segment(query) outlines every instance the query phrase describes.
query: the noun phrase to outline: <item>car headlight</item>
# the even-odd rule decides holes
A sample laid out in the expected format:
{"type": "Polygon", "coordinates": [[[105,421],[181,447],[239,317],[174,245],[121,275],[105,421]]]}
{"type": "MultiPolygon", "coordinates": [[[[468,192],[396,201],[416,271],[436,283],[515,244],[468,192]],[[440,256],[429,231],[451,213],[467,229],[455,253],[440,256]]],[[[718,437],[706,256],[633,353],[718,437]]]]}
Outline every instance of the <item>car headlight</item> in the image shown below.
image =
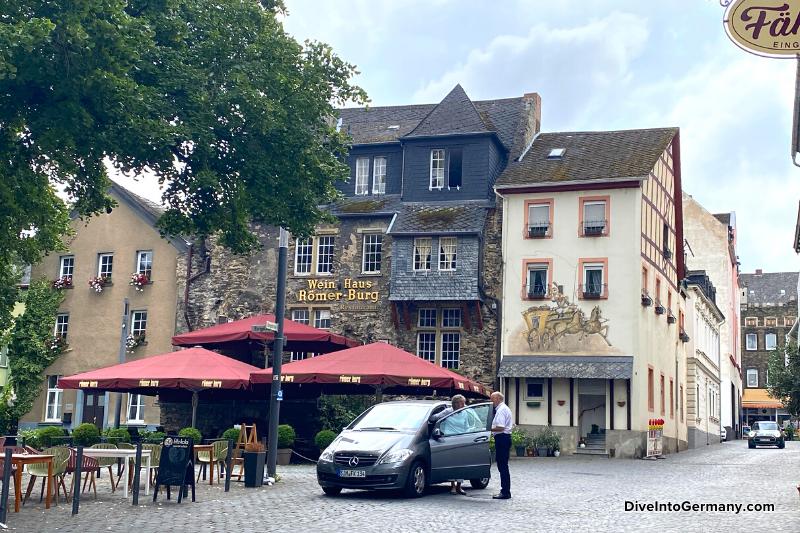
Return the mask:
{"type": "Polygon", "coordinates": [[[323,462],[333,462],[334,458],[334,456],[333,452],[330,448],[326,448],[320,456],[319,460],[323,462]]]}
{"type": "Polygon", "coordinates": [[[379,462],[379,464],[399,463],[405,460],[413,454],[412,450],[408,449],[400,449],[388,453],[384,455],[379,462]]]}

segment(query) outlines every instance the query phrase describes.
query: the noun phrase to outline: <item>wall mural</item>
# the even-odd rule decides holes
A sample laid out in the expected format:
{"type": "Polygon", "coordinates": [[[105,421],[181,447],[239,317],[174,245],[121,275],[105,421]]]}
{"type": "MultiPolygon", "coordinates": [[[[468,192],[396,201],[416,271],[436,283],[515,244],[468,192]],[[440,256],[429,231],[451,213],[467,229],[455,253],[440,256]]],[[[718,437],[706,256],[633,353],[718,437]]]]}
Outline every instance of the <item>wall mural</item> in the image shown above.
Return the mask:
{"type": "Polygon", "coordinates": [[[621,355],[620,351],[613,347],[609,339],[610,327],[607,323],[608,319],[602,318],[602,311],[599,305],[593,307],[588,317],[582,309],[559,291],[557,283],[553,282],[550,289],[551,301],[555,303],[555,307],[548,305],[532,307],[523,312],[524,323],[519,326],[512,336],[511,350],[518,354],[535,352],[566,353],[593,355],[621,355]]]}

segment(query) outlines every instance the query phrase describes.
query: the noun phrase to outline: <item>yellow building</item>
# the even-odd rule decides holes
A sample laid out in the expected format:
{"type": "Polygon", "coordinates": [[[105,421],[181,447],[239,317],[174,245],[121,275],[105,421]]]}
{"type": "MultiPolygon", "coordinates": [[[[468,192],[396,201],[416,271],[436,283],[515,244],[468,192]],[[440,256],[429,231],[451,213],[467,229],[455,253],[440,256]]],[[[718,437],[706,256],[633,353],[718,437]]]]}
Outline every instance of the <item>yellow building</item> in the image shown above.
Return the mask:
{"type": "Polygon", "coordinates": [[[683,271],[679,131],[675,128],[643,130],[567,133],[541,133],[518,159],[510,163],[494,187],[503,204],[503,242],[502,357],[498,374],[516,423],[533,431],[549,423],[563,436],[562,451],[619,457],[640,457],[646,454],[649,419],[664,419],[663,451],[670,454],[686,448],[685,393],[686,358],[685,354],[684,299],[680,282],[683,271]],[[581,439],[589,441],[586,449],[577,448],[581,439]]]}

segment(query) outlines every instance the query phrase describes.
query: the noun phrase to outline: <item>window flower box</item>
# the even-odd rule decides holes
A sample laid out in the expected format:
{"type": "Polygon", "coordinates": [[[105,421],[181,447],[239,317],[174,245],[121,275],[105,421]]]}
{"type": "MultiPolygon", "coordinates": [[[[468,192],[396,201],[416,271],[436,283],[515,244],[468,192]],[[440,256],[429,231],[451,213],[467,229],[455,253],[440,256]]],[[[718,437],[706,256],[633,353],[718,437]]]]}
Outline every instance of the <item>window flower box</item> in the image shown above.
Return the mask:
{"type": "Polygon", "coordinates": [[[66,289],[72,289],[72,278],[67,276],[62,277],[50,282],[53,289],[57,290],[66,289]]]}
{"type": "Polygon", "coordinates": [[[45,345],[49,351],[54,352],[60,354],[66,351],[68,347],[66,340],[60,335],[55,335],[53,338],[45,340],[45,345]]]}
{"type": "Polygon", "coordinates": [[[148,284],[151,282],[148,276],[144,274],[132,273],[130,284],[135,287],[136,291],[143,291],[143,285],[148,284]]]}
{"type": "Polygon", "coordinates": [[[652,299],[646,291],[643,291],[641,297],[641,302],[644,307],[649,307],[653,304],[653,300],[652,299]]]}
{"type": "Polygon", "coordinates": [[[129,334],[126,340],[126,348],[131,351],[128,352],[132,354],[132,350],[139,346],[147,345],[145,333],[144,332],[139,334],[129,334]]]}
{"type": "Polygon", "coordinates": [[[88,283],[91,288],[96,292],[102,292],[103,287],[113,285],[112,281],[110,276],[104,276],[102,277],[94,277],[90,279],[88,283]]]}
{"type": "Polygon", "coordinates": [[[541,403],[542,402],[536,401],[529,401],[525,404],[529,407],[540,407],[541,403]]]}

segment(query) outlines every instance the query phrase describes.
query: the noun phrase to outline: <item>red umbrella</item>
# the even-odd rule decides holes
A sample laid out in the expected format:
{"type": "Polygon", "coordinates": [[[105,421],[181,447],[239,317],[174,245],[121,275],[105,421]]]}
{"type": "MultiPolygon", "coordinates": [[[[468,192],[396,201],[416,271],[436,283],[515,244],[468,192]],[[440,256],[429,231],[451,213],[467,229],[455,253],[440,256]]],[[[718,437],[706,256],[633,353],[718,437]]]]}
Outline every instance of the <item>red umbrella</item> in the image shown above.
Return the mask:
{"type": "Polygon", "coordinates": [[[245,389],[249,387],[251,373],[260,369],[206,349],[195,347],[78,374],[60,379],[57,386],[62,389],[70,389],[105,390],[146,394],[157,394],[160,389],[187,389],[193,392],[193,404],[192,428],[195,424],[198,391],[209,389],[245,389]]]}
{"type": "MultiPolygon", "coordinates": [[[[252,326],[265,325],[267,321],[275,322],[275,315],[265,314],[210,327],[174,336],[171,343],[175,346],[192,346],[201,345],[205,347],[219,349],[236,349],[249,348],[252,341],[270,341],[274,340],[275,333],[270,331],[264,332],[251,332],[252,326]]],[[[359,345],[358,341],[343,336],[295,322],[287,319],[284,323],[284,334],[288,342],[284,348],[288,351],[314,351],[318,352],[338,350],[359,345]]]]}
{"type": "MultiPolygon", "coordinates": [[[[283,365],[281,380],[284,384],[336,384],[350,390],[354,385],[367,385],[382,390],[394,387],[397,393],[402,393],[402,389],[431,392],[430,389],[447,389],[473,396],[487,396],[487,391],[482,385],[453,372],[386,343],[379,342],[334,352],[283,365]]],[[[272,382],[272,368],[253,372],[250,379],[252,384],[266,384],[272,382]]]]}

